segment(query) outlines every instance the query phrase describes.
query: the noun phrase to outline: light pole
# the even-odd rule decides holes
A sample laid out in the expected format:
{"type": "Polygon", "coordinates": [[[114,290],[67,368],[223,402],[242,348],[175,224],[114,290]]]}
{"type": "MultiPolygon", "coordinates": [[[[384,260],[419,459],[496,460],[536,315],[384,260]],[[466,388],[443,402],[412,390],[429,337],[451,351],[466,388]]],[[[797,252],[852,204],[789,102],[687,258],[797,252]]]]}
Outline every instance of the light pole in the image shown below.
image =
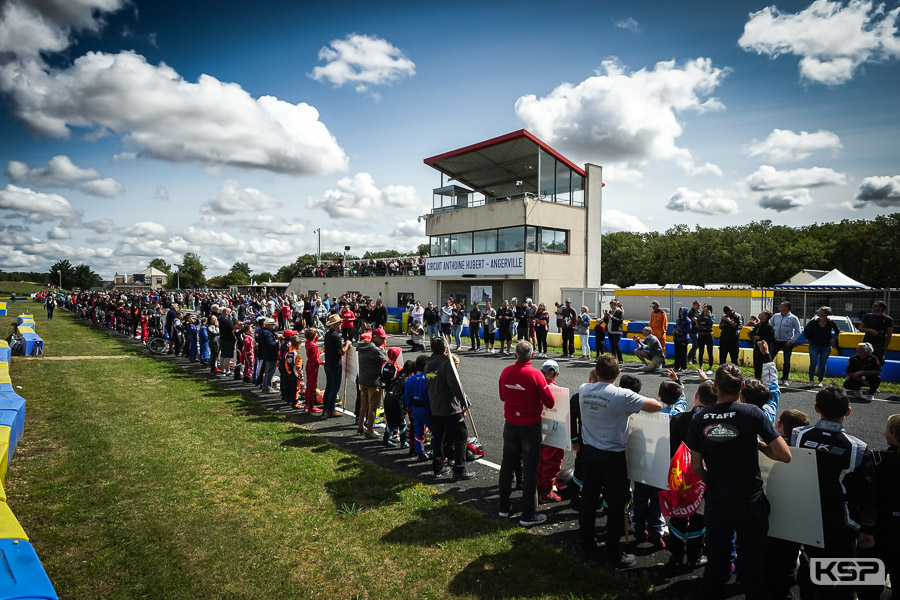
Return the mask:
{"type": "Polygon", "coordinates": [[[317,266],[321,265],[320,264],[321,258],[321,228],[318,228],[312,232],[318,234],[317,256],[317,266]]]}
{"type": "Polygon", "coordinates": [[[59,274],[59,282],[60,280],[59,287],[60,291],[62,291],[62,274],[61,269],[58,274],[59,274]]]}
{"type": "Polygon", "coordinates": [[[176,272],[177,282],[177,289],[180,290],[180,270],[176,272]]]}

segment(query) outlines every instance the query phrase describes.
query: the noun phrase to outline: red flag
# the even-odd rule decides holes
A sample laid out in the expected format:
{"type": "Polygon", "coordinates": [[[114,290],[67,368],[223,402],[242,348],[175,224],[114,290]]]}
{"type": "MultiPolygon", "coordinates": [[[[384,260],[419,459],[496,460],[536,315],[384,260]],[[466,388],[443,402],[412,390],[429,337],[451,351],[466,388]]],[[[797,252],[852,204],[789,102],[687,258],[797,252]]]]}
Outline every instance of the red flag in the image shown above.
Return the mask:
{"type": "Polygon", "coordinates": [[[686,517],[695,513],[702,504],[705,488],[705,484],[694,472],[691,466],[691,455],[689,449],[682,443],[673,457],[670,466],[668,479],[669,489],[660,491],[658,495],[662,515],[668,517],[686,517]]]}

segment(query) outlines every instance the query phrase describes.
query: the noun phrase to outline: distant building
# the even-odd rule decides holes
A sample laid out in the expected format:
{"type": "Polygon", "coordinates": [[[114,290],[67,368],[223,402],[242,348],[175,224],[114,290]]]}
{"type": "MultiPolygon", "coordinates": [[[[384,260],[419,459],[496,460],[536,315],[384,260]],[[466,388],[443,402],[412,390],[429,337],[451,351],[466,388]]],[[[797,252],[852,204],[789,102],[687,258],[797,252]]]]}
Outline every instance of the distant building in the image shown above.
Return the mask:
{"type": "Polygon", "coordinates": [[[121,274],[116,273],[109,287],[119,288],[124,287],[149,288],[160,288],[165,287],[169,277],[166,273],[151,267],[149,267],[141,272],[129,275],[121,274]]]}

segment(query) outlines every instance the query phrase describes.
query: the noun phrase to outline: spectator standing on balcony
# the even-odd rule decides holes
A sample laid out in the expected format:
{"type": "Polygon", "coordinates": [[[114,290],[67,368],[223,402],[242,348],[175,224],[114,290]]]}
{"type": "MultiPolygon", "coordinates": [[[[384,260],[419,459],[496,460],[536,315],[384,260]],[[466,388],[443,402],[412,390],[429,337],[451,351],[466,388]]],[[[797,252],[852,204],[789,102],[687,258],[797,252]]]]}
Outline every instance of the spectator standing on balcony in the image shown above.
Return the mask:
{"type": "Polygon", "coordinates": [[[775,343],[772,358],[773,362],[779,351],[784,351],[781,386],[789,386],[789,379],[791,356],[794,346],[803,332],[799,319],[791,311],[791,302],[783,301],[779,306],[779,313],[772,317],[771,322],[775,332],[775,343]]]}
{"type": "Polygon", "coordinates": [[[883,301],[875,301],[872,306],[872,312],[865,315],[862,320],[859,331],[865,334],[863,340],[871,345],[873,349],[873,354],[878,360],[883,367],[885,360],[885,350],[889,347],[893,333],[893,321],[891,317],[885,314],[887,306],[883,301]]]}
{"type": "Polygon", "coordinates": [[[668,321],[666,312],[661,309],[658,301],[654,301],[649,305],[652,309],[649,320],[650,327],[654,336],[659,340],[662,346],[663,354],[663,358],[665,358],[665,353],[666,337],[668,326],[668,321]]]}
{"type": "Polygon", "coordinates": [[[428,305],[423,314],[423,322],[427,329],[429,341],[439,336],[440,311],[435,307],[433,302],[429,302],[428,305]]]}

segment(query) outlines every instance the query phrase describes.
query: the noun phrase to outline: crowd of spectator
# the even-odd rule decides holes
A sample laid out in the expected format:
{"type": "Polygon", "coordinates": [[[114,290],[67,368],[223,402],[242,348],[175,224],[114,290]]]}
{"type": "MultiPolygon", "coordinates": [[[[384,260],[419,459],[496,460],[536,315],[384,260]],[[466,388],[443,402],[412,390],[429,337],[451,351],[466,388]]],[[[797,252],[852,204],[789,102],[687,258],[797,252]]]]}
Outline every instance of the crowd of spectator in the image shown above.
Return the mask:
{"type": "Polygon", "coordinates": [[[425,275],[425,262],[423,257],[405,257],[377,259],[345,260],[341,254],[337,261],[306,266],[301,269],[299,275],[303,277],[333,277],[378,276],[425,275]]]}

